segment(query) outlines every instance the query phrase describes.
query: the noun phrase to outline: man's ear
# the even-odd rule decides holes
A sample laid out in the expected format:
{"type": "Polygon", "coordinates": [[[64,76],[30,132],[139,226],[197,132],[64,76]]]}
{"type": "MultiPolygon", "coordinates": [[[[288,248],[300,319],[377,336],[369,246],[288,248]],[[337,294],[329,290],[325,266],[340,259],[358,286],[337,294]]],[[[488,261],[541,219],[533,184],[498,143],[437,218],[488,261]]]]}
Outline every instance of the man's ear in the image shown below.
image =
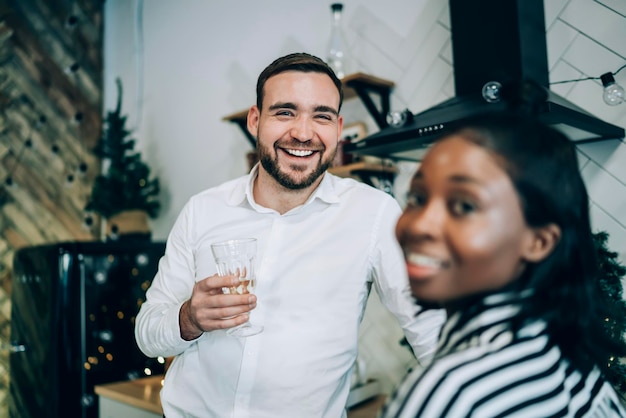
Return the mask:
{"type": "Polygon", "coordinates": [[[550,254],[558,243],[561,237],[561,231],[559,226],[555,224],[549,224],[545,226],[537,228],[533,228],[530,232],[531,235],[529,240],[524,249],[523,258],[527,261],[535,263],[543,260],[550,254]]]}
{"type": "Polygon", "coordinates": [[[344,120],[342,115],[338,115],[337,122],[338,134],[337,132],[338,141],[341,140],[343,128],[344,120]]]}
{"type": "Polygon", "coordinates": [[[260,111],[256,105],[253,105],[248,112],[247,119],[247,126],[248,130],[253,137],[258,138],[257,133],[258,135],[258,127],[260,115],[260,111]]]}

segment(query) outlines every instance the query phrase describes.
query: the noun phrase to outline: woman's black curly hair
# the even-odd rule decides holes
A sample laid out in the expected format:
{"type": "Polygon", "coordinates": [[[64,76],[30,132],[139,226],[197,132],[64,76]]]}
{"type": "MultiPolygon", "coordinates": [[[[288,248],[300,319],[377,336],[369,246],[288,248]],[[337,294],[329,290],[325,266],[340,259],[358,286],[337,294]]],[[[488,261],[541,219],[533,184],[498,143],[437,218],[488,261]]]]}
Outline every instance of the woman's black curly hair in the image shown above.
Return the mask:
{"type": "Polygon", "coordinates": [[[518,328],[526,319],[541,318],[547,321],[550,335],[568,359],[582,371],[589,371],[595,364],[606,373],[609,357],[626,355],[626,344],[621,336],[612,335],[603,324],[616,310],[618,306],[606,297],[600,286],[598,261],[590,222],[588,194],[580,172],[574,143],[560,132],[540,122],[531,112],[503,111],[485,114],[466,119],[446,131],[445,136],[457,134],[488,151],[508,174],[518,194],[527,224],[531,227],[540,227],[555,223],[560,228],[561,236],[550,255],[541,262],[529,265],[516,285],[523,289],[533,289],[533,295],[522,308],[519,318],[513,326],[518,328]]]}

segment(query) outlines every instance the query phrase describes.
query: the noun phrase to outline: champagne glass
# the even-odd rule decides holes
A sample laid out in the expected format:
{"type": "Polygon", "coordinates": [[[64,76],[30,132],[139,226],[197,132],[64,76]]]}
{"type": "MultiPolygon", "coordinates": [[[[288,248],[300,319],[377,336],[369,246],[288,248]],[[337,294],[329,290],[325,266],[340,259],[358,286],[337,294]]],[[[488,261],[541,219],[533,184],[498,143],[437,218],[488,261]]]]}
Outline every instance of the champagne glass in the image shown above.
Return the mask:
{"type": "MultiPolygon", "coordinates": [[[[233,239],[221,242],[211,244],[212,251],[216,264],[219,276],[232,275],[239,277],[240,283],[238,286],[226,287],[221,290],[226,294],[245,294],[254,293],[254,288],[256,283],[255,266],[255,261],[257,246],[257,240],[254,238],[245,238],[241,239],[233,239]]],[[[239,337],[246,337],[258,334],[263,330],[262,326],[252,324],[249,321],[236,327],[225,330],[228,335],[239,337]]]]}

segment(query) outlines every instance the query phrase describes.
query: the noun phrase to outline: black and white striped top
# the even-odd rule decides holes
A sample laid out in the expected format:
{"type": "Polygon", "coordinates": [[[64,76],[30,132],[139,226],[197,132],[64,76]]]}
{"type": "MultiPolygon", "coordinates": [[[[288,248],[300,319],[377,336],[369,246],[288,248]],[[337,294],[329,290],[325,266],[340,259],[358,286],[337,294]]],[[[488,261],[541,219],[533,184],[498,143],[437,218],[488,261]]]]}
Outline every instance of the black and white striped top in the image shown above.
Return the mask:
{"type": "Polygon", "coordinates": [[[416,370],[407,376],[381,413],[382,418],[440,418],[477,417],[481,418],[504,417],[626,417],[626,410],[612,386],[601,377],[599,369],[595,368],[587,376],[575,369],[562,357],[560,349],[549,341],[545,324],[542,320],[525,326],[514,334],[506,328],[519,309],[519,296],[505,293],[488,295],[468,310],[452,314],[445,323],[434,360],[425,370],[416,370]]]}

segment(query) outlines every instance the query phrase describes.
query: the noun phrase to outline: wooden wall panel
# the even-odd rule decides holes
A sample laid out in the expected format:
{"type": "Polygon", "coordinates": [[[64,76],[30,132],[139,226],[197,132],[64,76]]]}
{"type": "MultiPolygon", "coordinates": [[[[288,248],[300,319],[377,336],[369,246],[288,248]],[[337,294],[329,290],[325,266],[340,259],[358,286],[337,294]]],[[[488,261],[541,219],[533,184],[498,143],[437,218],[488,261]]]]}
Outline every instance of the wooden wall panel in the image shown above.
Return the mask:
{"type": "MultiPolygon", "coordinates": [[[[103,1],[96,0],[0,0],[0,347],[8,347],[10,335],[10,300],[13,254],[17,249],[33,245],[66,241],[98,239],[99,224],[86,225],[84,208],[100,163],[91,151],[102,133],[102,33],[103,1]]],[[[8,374],[8,350],[0,350],[0,418],[8,416],[7,401],[9,379],[8,374]]]]}

